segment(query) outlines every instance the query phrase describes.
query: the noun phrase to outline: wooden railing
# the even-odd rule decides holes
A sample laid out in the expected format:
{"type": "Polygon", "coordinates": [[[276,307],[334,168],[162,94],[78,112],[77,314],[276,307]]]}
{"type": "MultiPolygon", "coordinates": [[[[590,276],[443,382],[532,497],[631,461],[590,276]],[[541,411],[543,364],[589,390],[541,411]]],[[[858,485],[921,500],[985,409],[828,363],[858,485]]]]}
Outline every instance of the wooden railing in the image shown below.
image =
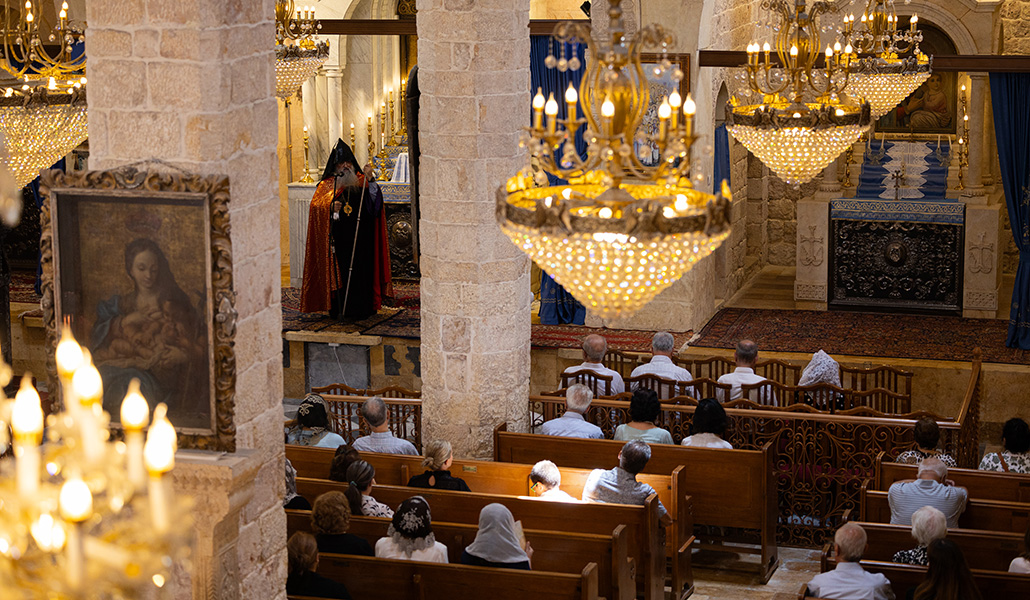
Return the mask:
{"type": "Polygon", "coordinates": [[[316,387],[312,387],[312,393],[348,396],[362,396],[366,397],[379,396],[383,398],[405,398],[416,399],[421,397],[421,392],[397,386],[389,386],[375,389],[371,388],[362,389],[354,388],[342,383],[334,383],[326,386],[316,387]]]}
{"type": "Polygon", "coordinates": [[[981,410],[983,395],[982,350],[977,346],[973,351],[973,358],[970,377],[959,414],[958,421],[961,426],[956,453],[956,459],[960,467],[973,468],[978,467],[979,453],[979,439],[981,410]]]}
{"type": "MultiPolygon", "coordinates": [[[[368,396],[348,395],[332,395],[321,389],[316,389],[316,393],[321,393],[329,406],[330,430],[340,435],[349,444],[358,438],[369,434],[371,430],[360,413],[361,406],[368,400],[368,396]]],[[[422,405],[420,399],[385,397],[384,401],[387,408],[389,429],[394,436],[411,441],[421,453],[422,446],[422,405]]],[[[289,429],[296,425],[295,419],[284,423],[285,428],[289,429]]]]}

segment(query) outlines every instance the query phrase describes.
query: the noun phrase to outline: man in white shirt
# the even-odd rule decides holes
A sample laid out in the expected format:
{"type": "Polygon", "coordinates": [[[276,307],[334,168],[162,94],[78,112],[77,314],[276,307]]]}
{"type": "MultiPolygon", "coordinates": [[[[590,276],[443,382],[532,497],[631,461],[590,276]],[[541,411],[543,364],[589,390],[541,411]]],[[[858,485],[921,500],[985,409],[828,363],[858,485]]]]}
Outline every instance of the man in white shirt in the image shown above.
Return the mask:
{"type": "MultiPolygon", "coordinates": [[[[667,332],[658,332],[652,338],[652,358],[650,362],[637,367],[632,371],[631,376],[636,377],[648,374],[677,381],[689,381],[693,379],[692,375],[688,370],[676,365],[671,358],[674,348],[675,341],[673,335],[667,332]]],[[[668,390],[662,389],[659,394],[660,399],[669,399],[668,390]]],[[[635,391],[639,387],[635,381],[631,386],[631,391],[635,391]]]]}
{"type": "MultiPolygon", "coordinates": [[[[736,367],[733,372],[725,374],[718,378],[718,383],[728,384],[732,386],[728,400],[732,401],[742,397],[741,385],[759,383],[767,380],[763,377],[756,375],[754,371],[758,353],[757,345],[752,340],[741,340],[737,344],[734,356],[736,367]]],[[[724,391],[718,389],[718,399],[723,402],[727,401],[724,391]]]]}
{"type": "Polygon", "coordinates": [[[566,402],[567,410],[563,416],[546,422],[541,427],[541,433],[546,435],[593,439],[605,439],[602,430],[596,425],[585,420],[584,415],[589,408],[593,398],[591,390],[582,384],[575,384],[566,389],[566,402]]]}
{"type": "Polygon", "coordinates": [[[888,490],[888,499],[891,509],[891,524],[910,525],[913,512],[924,506],[932,506],[945,514],[948,529],[957,527],[959,515],[965,510],[968,494],[966,488],[953,485],[947,478],[947,467],[938,457],[928,457],[919,464],[916,480],[904,480],[893,483],[888,490]]]}
{"type": "Polygon", "coordinates": [[[837,564],[835,569],[815,576],[807,585],[809,596],[838,600],[894,600],[895,595],[889,581],[883,574],[866,572],[859,563],[867,545],[867,536],[863,529],[855,523],[847,523],[837,530],[834,541],[834,553],[837,564]]]}
{"type": "MultiPolygon", "coordinates": [[[[611,394],[616,395],[626,390],[622,377],[619,373],[604,366],[602,362],[607,350],[607,342],[601,335],[591,334],[585,338],[582,345],[584,358],[584,362],[580,365],[567,368],[562,374],[572,374],[582,370],[590,370],[600,374],[613,376],[611,384],[611,394]]],[[[604,390],[603,383],[598,383],[598,394],[603,394],[604,390]]]]}
{"type": "Polygon", "coordinates": [[[561,473],[555,464],[547,459],[536,463],[532,469],[530,475],[531,487],[530,489],[532,496],[541,500],[550,501],[579,503],[580,501],[560,489],[561,479],[561,473]]]}

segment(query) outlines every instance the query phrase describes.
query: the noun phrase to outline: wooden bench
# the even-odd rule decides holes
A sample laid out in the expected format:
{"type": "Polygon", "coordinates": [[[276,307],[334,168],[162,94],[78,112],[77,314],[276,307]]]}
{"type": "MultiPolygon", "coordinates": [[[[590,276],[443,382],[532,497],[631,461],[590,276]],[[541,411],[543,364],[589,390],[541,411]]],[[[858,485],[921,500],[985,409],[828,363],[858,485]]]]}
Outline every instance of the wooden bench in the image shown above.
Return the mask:
{"type": "MultiPolygon", "coordinates": [[[[1023,533],[1018,533],[953,528],[948,530],[947,537],[961,548],[970,568],[998,571],[1007,571],[1010,561],[1022,552],[1023,533]]],[[[916,541],[911,537],[911,526],[866,522],[856,522],[866,531],[868,544],[863,556],[867,560],[891,562],[896,551],[916,548],[916,541]]],[[[832,560],[832,542],[824,547],[822,561],[832,560]]],[[[824,564],[823,571],[828,570],[824,564]]]]}
{"type": "MultiPolygon", "coordinates": [[[[644,473],[665,474],[678,470],[684,479],[679,485],[691,498],[693,522],[700,525],[754,529],[759,530],[760,575],[763,583],[769,580],[779,563],[776,543],[777,505],[776,482],[773,472],[771,445],[767,443],[759,450],[732,450],[696,448],[659,444],[651,444],[652,456],[645,468],[644,473]]],[[[602,468],[617,464],[617,457],[625,442],[610,440],[591,440],[509,432],[502,423],[494,431],[494,459],[500,462],[532,463],[547,458],[563,466],[587,468],[602,468]]]]}
{"type": "MultiPolygon", "coordinates": [[[[584,565],[592,562],[598,565],[598,595],[614,600],[633,600],[635,593],[635,571],[633,562],[628,555],[626,526],[618,525],[610,535],[586,534],[525,529],[525,536],[534,549],[533,566],[534,570],[567,573],[580,573],[584,565]]],[[[478,529],[477,525],[434,521],[432,525],[436,540],[448,547],[448,558],[451,563],[459,563],[463,551],[475,538],[478,529]]],[[[374,547],[378,539],[386,536],[391,520],[385,518],[352,516],[348,532],[366,540],[374,547]]],[[[311,532],[311,510],[287,510],[288,535],[298,531],[311,532]]]]}
{"type": "MultiPolygon", "coordinates": [[[[637,566],[638,588],[642,584],[644,597],[649,600],[661,600],[665,591],[666,555],[658,516],[657,495],[651,496],[643,506],[593,503],[575,504],[550,502],[510,495],[457,492],[379,485],[373,487],[372,496],[393,508],[413,495],[421,495],[429,502],[434,520],[457,523],[478,524],[479,513],[483,507],[494,502],[504,504],[527,529],[562,531],[610,535],[617,525],[625,523],[629,553],[637,566]]],[[[690,548],[693,541],[692,536],[679,543],[672,564],[674,590],[681,590],[673,597],[681,599],[693,593],[693,579],[690,570],[690,548]]],[[[308,498],[315,498],[326,491],[345,491],[348,484],[300,477],[296,479],[298,492],[308,498]]]]}
{"type": "MultiPolygon", "coordinates": [[[[984,600],[1004,600],[1030,597],[1030,575],[1010,573],[1002,571],[971,569],[974,580],[984,600]]],[[[864,559],[859,563],[865,570],[875,573],[881,573],[888,578],[897,598],[905,598],[908,590],[917,586],[926,578],[927,567],[895,563],[890,561],[868,560],[864,559]]],[[[823,567],[824,572],[835,568],[836,563],[830,560],[823,567]]]]}
{"type": "MultiPolygon", "coordinates": [[[[352,597],[367,600],[451,600],[461,598],[489,598],[493,600],[522,600],[530,590],[533,597],[554,600],[596,600],[598,596],[598,582],[597,565],[588,563],[579,574],[556,573],[534,570],[528,571],[498,568],[476,567],[457,564],[444,564],[333,554],[319,554],[318,573],[345,584],[352,597]]],[[[289,596],[295,600],[302,600],[302,597],[289,596]]]]}
{"type": "MultiPolygon", "coordinates": [[[[966,488],[972,498],[1017,502],[1030,502],[1030,475],[958,468],[948,468],[948,477],[958,485],[966,488]]],[[[877,457],[875,465],[874,480],[875,490],[886,490],[895,481],[916,478],[918,466],[884,461],[886,454],[881,452],[877,457]]]]}
{"type": "MultiPolygon", "coordinates": [[[[1030,504],[970,498],[963,513],[958,517],[959,528],[984,530],[998,532],[1025,532],[1030,521],[1030,504]]],[[[890,523],[891,511],[889,504],[887,491],[868,489],[872,480],[866,480],[861,489],[859,520],[865,522],[890,523]]]]}

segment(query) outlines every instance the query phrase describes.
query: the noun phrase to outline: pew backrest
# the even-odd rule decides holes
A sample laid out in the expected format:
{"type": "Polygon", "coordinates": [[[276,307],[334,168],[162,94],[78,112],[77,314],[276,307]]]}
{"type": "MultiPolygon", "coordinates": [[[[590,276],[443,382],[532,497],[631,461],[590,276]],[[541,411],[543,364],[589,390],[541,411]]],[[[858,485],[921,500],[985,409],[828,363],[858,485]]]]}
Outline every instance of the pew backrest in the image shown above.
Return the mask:
{"type": "MultiPolygon", "coordinates": [[[[984,600],[1025,598],[1030,597],[1030,575],[978,569],[971,569],[974,580],[984,600]]],[[[908,565],[886,561],[863,560],[859,563],[866,571],[883,574],[888,578],[897,598],[905,598],[908,590],[916,587],[926,578],[927,566],[908,565]]],[[[835,567],[835,563],[831,561],[825,566],[831,569],[835,567]]]]}
{"type": "MultiPolygon", "coordinates": [[[[957,485],[967,488],[971,497],[981,499],[1021,502],[1030,502],[1030,474],[1009,473],[959,468],[949,468],[948,477],[957,485]]],[[[879,453],[874,474],[875,490],[886,490],[895,481],[916,478],[918,465],[904,464],[886,461],[886,453],[879,453]]]]}
{"type": "Polygon", "coordinates": [[[604,396],[610,396],[613,392],[613,387],[614,375],[600,373],[591,369],[582,368],[572,372],[565,371],[561,375],[561,388],[566,389],[572,385],[577,383],[582,384],[591,389],[595,397],[604,396]]]}
{"type": "MultiPolygon", "coordinates": [[[[953,528],[948,530],[947,537],[961,547],[969,568],[999,571],[1006,571],[1011,560],[1022,552],[1023,533],[1004,532],[953,528]]],[[[891,562],[896,551],[912,549],[917,545],[911,534],[911,526],[893,525],[885,523],[857,522],[867,534],[868,544],[863,557],[869,560],[891,562]]]]}
{"type": "MultiPolygon", "coordinates": [[[[1030,504],[970,498],[958,521],[959,528],[983,530],[999,532],[1025,532],[1030,521],[1030,504]]],[[[863,484],[861,491],[859,519],[864,522],[890,523],[891,513],[887,491],[869,489],[870,479],[863,484]]]]}

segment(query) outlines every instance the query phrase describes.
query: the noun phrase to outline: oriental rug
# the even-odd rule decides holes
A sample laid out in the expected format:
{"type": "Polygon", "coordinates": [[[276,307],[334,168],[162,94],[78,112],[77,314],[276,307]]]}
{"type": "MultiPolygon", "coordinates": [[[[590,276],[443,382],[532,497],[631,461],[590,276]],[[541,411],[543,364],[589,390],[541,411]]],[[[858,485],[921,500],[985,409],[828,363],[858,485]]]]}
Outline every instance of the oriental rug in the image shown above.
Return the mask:
{"type": "Polygon", "coordinates": [[[764,351],[813,353],[821,349],[830,354],[940,360],[971,361],[974,347],[982,349],[984,362],[1012,364],[1030,364],[1030,352],[1005,347],[1008,322],[1000,319],[969,319],[957,317],[904,315],[878,313],[727,308],[720,311],[706,324],[690,347],[725,348],[731,350],[739,339],[751,339],[764,351]]]}
{"type": "Polygon", "coordinates": [[[358,321],[341,321],[330,318],[327,312],[305,313],[300,311],[300,289],[284,286],[281,293],[282,315],[283,321],[282,328],[283,332],[295,331],[357,334],[397,314],[403,309],[391,307],[383,307],[377,314],[358,321]]]}
{"type": "Polygon", "coordinates": [[[36,275],[34,271],[15,270],[17,271],[12,271],[10,289],[10,302],[15,303],[22,303],[39,304],[41,297],[35,293],[35,287],[36,275]]]}

